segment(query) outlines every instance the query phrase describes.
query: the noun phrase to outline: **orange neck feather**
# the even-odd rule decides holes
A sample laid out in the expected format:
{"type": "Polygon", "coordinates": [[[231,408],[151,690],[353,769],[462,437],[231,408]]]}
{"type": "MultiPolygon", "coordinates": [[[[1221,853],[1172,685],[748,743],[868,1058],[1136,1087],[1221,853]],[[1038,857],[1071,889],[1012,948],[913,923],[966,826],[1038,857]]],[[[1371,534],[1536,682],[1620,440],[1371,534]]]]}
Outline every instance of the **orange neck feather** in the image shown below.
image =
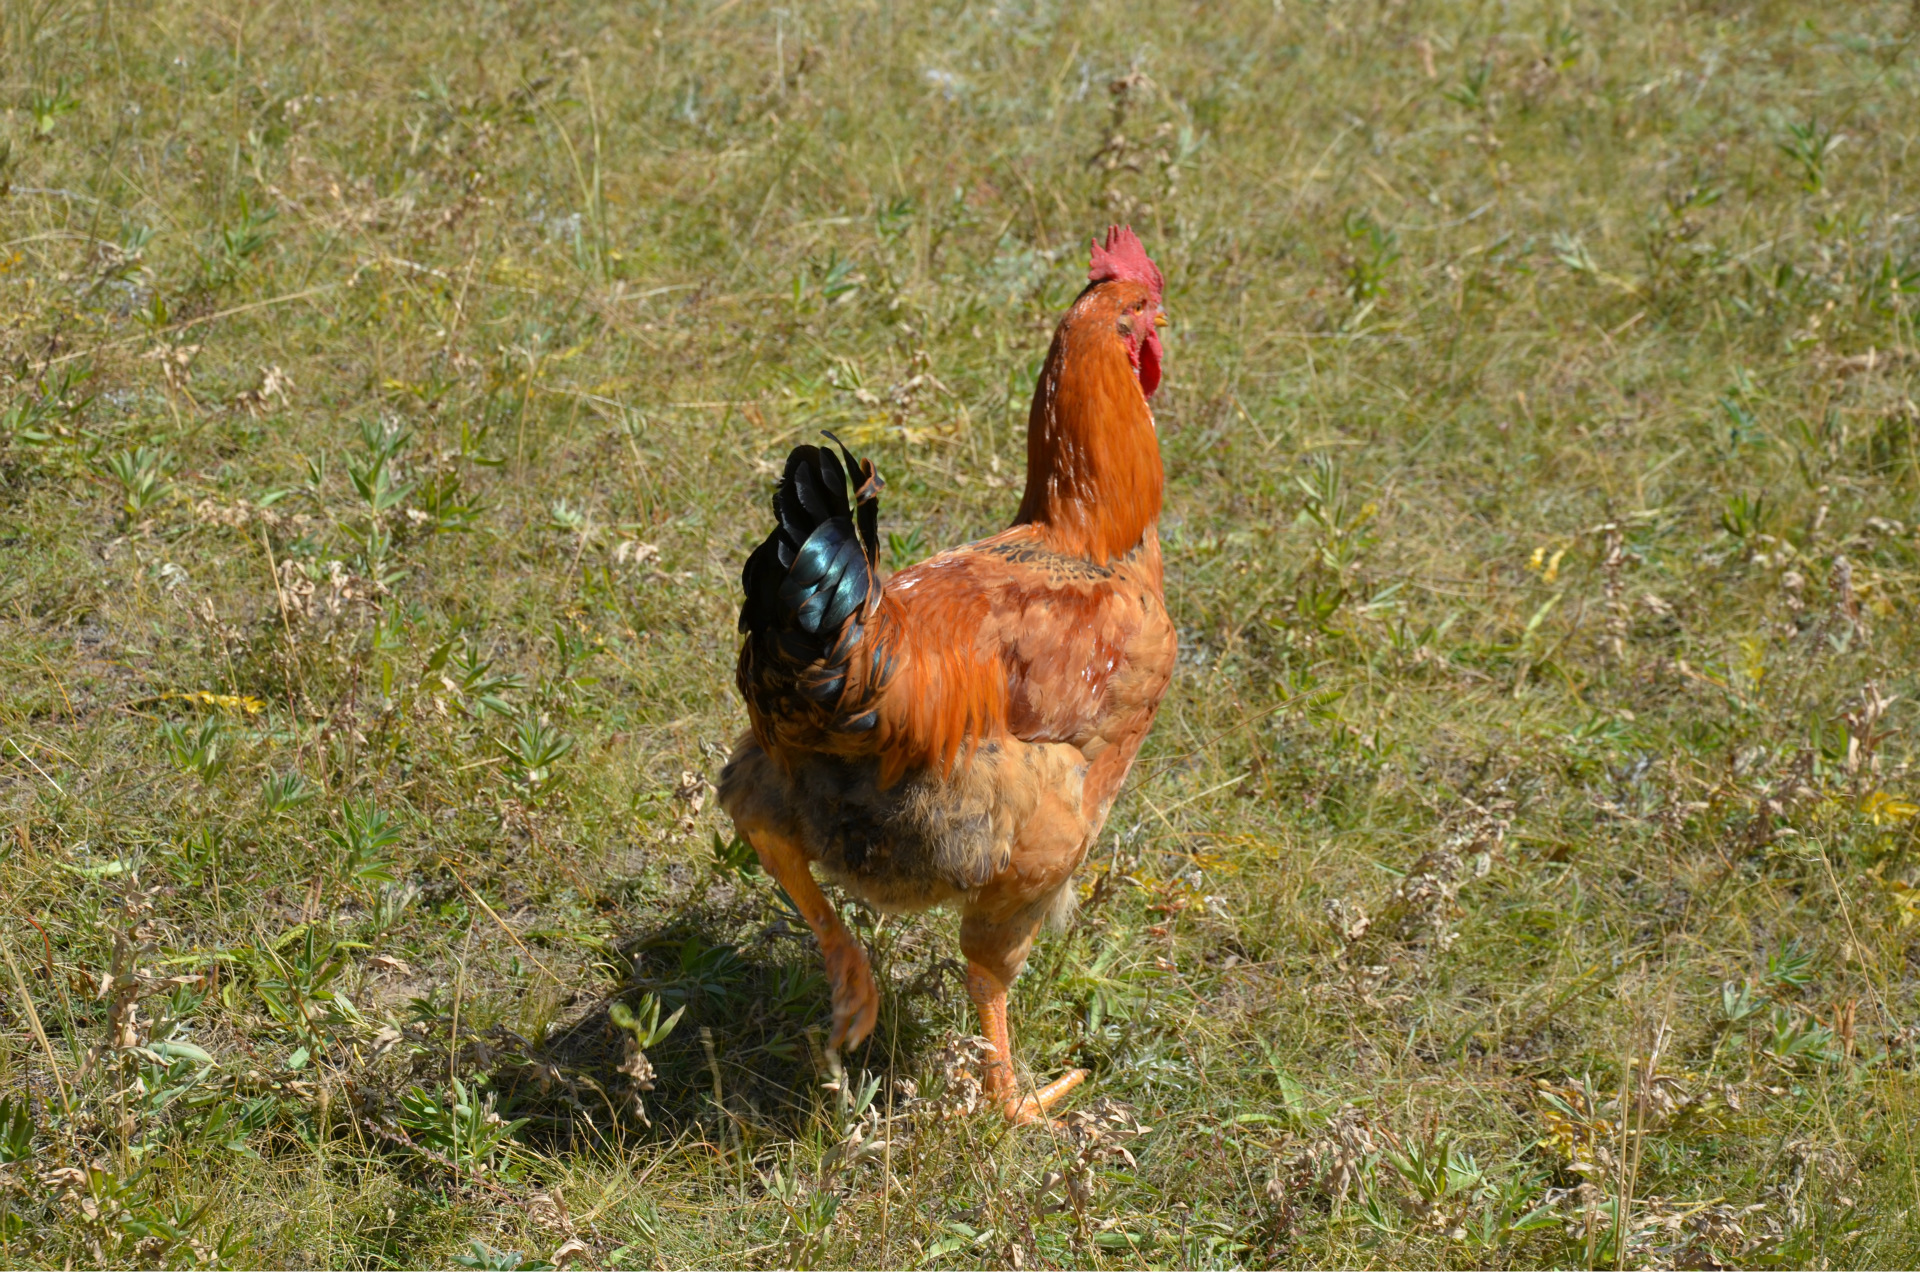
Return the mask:
{"type": "Polygon", "coordinates": [[[1164,476],[1153,418],[1120,330],[1129,304],[1145,291],[1133,282],[1112,282],[1088,288],[1071,308],[1057,330],[1030,408],[1027,483],[1015,524],[1034,524],[1053,548],[1103,564],[1132,552],[1153,530],[1161,510],[1164,476]]]}

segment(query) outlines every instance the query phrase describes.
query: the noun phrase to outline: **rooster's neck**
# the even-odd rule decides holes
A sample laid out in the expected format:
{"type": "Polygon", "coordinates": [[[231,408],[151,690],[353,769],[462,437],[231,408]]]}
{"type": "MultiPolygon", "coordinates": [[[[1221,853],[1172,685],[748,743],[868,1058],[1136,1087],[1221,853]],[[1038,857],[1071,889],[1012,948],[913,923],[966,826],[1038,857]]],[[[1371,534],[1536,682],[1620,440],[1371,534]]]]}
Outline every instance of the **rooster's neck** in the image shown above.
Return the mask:
{"type": "Polygon", "coordinates": [[[1108,284],[1083,292],[1059,327],[1037,385],[1029,417],[1027,482],[1016,524],[1033,524],[1054,549],[1103,564],[1129,554],[1154,532],[1161,509],[1164,477],[1153,417],[1118,326],[1126,284],[1108,284]]]}

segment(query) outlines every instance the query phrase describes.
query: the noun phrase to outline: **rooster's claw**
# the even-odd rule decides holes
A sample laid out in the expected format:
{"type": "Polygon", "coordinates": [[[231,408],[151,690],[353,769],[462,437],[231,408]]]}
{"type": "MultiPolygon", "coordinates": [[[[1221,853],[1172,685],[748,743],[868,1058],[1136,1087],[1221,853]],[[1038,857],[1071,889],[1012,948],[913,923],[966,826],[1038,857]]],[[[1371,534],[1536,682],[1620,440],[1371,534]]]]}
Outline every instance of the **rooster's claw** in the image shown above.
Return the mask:
{"type": "Polygon", "coordinates": [[[833,1025],[828,1044],[830,1050],[836,1051],[857,1046],[871,1034],[877,1021],[879,995],[866,954],[856,941],[849,937],[824,947],[823,952],[830,984],[833,1010],[833,1025]]]}
{"type": "Polygon", "coordinates": [[[1049,1110],[1091,1075],[1087,1069],[1072,1069],[1032,1093],[1007,1102],[1004,1106],[1004,1114],[1010,1123],[1016,1125],[1029,1125],[1046,1119],[1049,1110]]]}

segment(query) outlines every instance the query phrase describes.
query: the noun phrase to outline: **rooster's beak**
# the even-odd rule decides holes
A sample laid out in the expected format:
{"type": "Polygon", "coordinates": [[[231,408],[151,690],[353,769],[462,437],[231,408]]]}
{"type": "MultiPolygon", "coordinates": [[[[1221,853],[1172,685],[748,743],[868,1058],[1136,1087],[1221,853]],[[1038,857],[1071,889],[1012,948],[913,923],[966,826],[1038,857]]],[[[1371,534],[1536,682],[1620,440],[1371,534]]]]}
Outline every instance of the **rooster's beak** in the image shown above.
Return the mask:
{"type": "Polygon", "coordinates": [[[1155,328],[1163,328],[1170,325],[1170,320],[1164,312],[1160,312],[1155,315],[1154,324],[1155,328]]]}

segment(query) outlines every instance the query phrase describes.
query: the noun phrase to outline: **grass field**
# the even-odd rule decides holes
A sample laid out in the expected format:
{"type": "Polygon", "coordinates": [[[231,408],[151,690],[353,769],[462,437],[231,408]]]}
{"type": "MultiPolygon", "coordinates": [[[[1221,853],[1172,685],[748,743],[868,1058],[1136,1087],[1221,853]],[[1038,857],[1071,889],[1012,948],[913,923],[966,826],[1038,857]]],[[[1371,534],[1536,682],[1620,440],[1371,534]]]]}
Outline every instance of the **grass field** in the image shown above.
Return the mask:
{"type": "Polygon", "coordinates": [[[466,3],[10,0],[0,25],[0,1265],[185,1266],[1912,1266],[1920,1257],[1920,715],[1920,5],[1893,3],[1279,0],[1267,5],[466,3]],[[880,463],[893,564],[1003,526],[1019,497],[1026,395],[1097,230],[1134,224],[1169,278],[1167,379],[1155,402],[1170,477],[1163,534],[1182,662],[1159,725],[1088,866],[1076,925],[1042,941],[1013,1001],[1023,1064],[1094,1069],[1064,1131],[965,1116],[955,919],[854,916],[887,987],[880,1031],[828,1090],[825,987],[811,941],[734,844],[708,784],[745,717],[731,686],[738,562],[765,531],[765,489],[786,449],[828,426],[880,463]]]}

